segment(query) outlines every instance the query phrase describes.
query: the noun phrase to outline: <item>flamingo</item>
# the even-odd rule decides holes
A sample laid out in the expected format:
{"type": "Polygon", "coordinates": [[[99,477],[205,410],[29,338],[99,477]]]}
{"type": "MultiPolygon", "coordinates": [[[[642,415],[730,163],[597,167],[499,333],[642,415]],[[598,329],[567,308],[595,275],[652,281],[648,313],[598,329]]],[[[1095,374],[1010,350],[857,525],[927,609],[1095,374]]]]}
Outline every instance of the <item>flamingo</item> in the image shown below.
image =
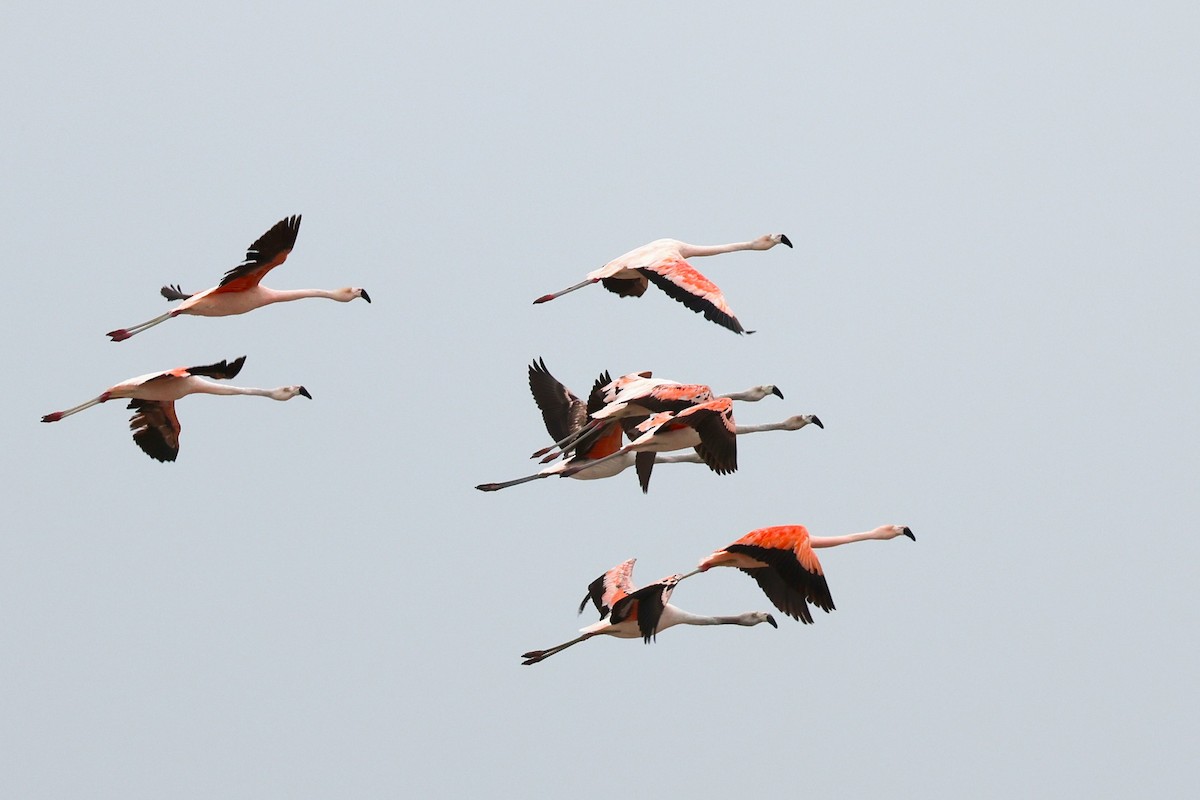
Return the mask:
{"type": "MultiPolygon", "coordinates": [[[[708,467],[721,476],[737,470],[736,425],[733,416],[732,399],[718,398],[690,406],[677,413],[667,411],[652,415],[635,426],[639,436],[616,452],[597,460],[596,467],[628,453],[637,453],[635,464],[643,492],[647,492],[655,453],[692,448],[708,467]]],[[[572,465],[560,473],[560,477],[571,477],[584,467],[572,465]]]]}
{"type": "MultiPolygon", "coordinates": [[[[601,388],[603,404],[599,409],[589,408],[591,420],[566,436],[555,441],[552,446],[537,451],[531,457],[545,456],[543,463],[550,461],[575,446],[578,441],[611,420],[646,416],[663,411],[682,411],[691,406],[718,398],[709,386],[701,384],[682,384],[676,381],[651,378],[649,371],[622,376],[601,388]],[[560,448],[558,453],[550,453],[556,447],[560,448]]],[[[774,384],[763,384],[742,391],[725,394],[718,397],[748,402],[757,402],[770,395],[784,398],[782,391],[774,384]]]]}
{"type": "Polygon", "coordinates": [[[884,525],[870,531],[830,537],[812,537],[803,525],[789,525],[763,528],[751,531],[723,549],[716,551],[701,561],[697,569],[682,576],[680,580],[716,567],[736,567],[752,577],[779,611],[806,624],[813,622],[809,603],[827,612],[835,608],[823,571],[814,549],[873,539],[884,540],[905,536],[915,541],[915,536],[908,526],[884,525]]]}
{"type": "Polygon", "coordinates": [[[777,628],[775,618],[767,612],[753,612],[732,616],[705,616],[692,614],[670,604],[669,599],[681,576],[671,575],[639,589],[634,589],[631,580],[635,559],[630,559],[604,573],[591,584],[578,609],[581,614],[590,599],[600,613],[602,620],[581,629],[581,635],[565,643],[543,650],[533,650],[523,654],[523,665],[535,664],[574,645],[600,635],[631,639],[641,637],[646,644],[655,639],[658,632],[677,625],[732,625],[753,626],[766,622],[777,628]]]}
{"type": "MultiPolygon", "coordinates": [[[[482,484],[474,487],[482,491],[493,491],[557,475],[572,466],[581,466],[580,471],[567,477],[583,480],[603,479],[619,474],[635,464],[636,453],[624,452],[601,464],[580,462],[574,457],[555,463],[534,474],[506,482],[482,484]]],[[[780,430],[796,431],[811,423],[823,428],[823,424],[815,414],[794,415],[779,422],[757,425],[738,425],[735,429],[738,436],[751,433],[780,430]]],[[[674,455],[660,452],[655,454],[654,464],[669,463],[687,463],[704,464],[704,460],[696,452],[674,455]]],[[[648,475],[642,492],[648,491],[648,475]]],[[[591,458],[596,458],[594,450],[591,458]]]]}
{"type": "Polygon", "coordinates": [[[267,397],[282,402],[299,395],[311,399],[311,394],[302,386],[288,386],[271,389],[246,388],[219,384],[204,380],[202,376],[223,380],[231,379],[240,372],[246,357],[242,356],[229,363],[223,360],[214,364],[192,367],[182,367],[135,377],[114,385],[97,397],[72,408],[43,416],[41,422],[54,422],[111,399],[131,399],[127,408],[135,411],[130,423],[135,443],[149,456],[161,462],[177,460],[181,426],[175,412],[174,401],[190,394],[247,395],[267,397]]]}
{"type": "Polygon", "coordinates": [[[532,302],[539,304],[600,281],[606,289],[624,297],[639,297],[645,292],[649,282],[653,282],[668,295],[709,320],[738,334],[746,332],[727,304],[719,288],[688,263],[686,259],[743,250],[768,250],[781,243],[791,248],[792,244],[785,234],[766,234],[751,241],[711,246],[694,245],[671,239],[659,239],[635,249],[609,262],[602,267],[589,273],[584,281],[557,292],[541,296],[532,302]]]}
{"type": "Polygon", "coordinates": [[[195,294],[185,294],[178,285],[161,287],[161,294],[169,301],[182,301],[179,306],[164,314],[130,328],[118,329],[105,334],[117,343],[181,314],[214,317],[241,314],[269,304],[313,297],[326,298],[345,303],[360,297],[370,303],[370,297],[364,289],[355,287],[340,288],[335,290],[308,289],[294,290],[274,290],[260,285],[260,281],[272,269],[285,262],[295,243],[301,219],[301,215],[293,215],[278,222],[250,246],[242,263],[227,272],[217,286],[195,294]]]}

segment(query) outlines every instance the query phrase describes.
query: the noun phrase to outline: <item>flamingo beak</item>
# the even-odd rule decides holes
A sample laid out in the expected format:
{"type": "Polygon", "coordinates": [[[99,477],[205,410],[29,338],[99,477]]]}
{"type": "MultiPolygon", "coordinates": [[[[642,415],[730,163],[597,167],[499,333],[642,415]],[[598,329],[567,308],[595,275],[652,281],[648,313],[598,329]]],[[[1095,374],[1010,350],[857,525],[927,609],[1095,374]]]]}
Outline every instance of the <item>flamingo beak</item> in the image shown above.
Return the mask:
{"type": "Polygon", "coordinates": [[[793,247],[792,243],[786,235],[781,234],[780,242],[785,245],[791,248],[793,247]]]}
{"type": "Polygon", "coordinates": [[[312,399],[312,396],[305,387],[301,386],[299,390],[299,395],[303,396],[309,399],[312,399]]]}
{"type": "Polygon", "coordinates": [[[360,295],[366,302],[371,303],[371,299],[369,295],[365,289],[360,289],[360,295]]]}
{"type": "Polygon", "coordinates": [[[777,629],[778,625],[773,615],[767,614],[766,620],[772,627],[777,629]]]}
{"type": "Polygon", "coordinates": [[[902,534],[915,541],[915,536],[911,530],[907,525],[902,528],[902,534]]]}
{"type": "Polygon", "coordinates": [[[772,386],[772,393],[781,399],[785,398],[782,392],[777,386],[772,386]]]}
{"type": "Polygon", "coordinates": [[[820,428],[824,429],[825,427],[817,415],[812,415],[812,424],[814,424],[820,428]]]}

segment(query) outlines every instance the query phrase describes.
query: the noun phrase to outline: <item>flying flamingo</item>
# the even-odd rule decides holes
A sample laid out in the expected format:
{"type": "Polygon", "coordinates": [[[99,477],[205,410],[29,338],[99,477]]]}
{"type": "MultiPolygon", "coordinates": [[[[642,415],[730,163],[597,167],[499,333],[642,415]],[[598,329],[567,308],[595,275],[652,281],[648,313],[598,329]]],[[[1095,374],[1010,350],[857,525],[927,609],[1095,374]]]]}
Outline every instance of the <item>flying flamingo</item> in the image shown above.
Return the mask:
{"type": "Polygon", "coordinates": [[[589,273],[584,281],[555,293],[544,295],[535,300],[535,304],[547,302],[565,294],[598,282],[621,297],[639,297],[645,292],[649,282],[653,282],[669,296],[714,322],[739,334],[746,332],[727,304],[719,288],[689,264],[686,259],[743,250],[768,250],[780,243],[793,247],[785,234],[767,234],[751,241],[711,246],[694,245],[671,239],[656,240],[633,250],[609,262],[602,267],[589,273]]]}
{"type": "MultiPolygon", "coordinates": [[[[736,425],[733,416],[732,399],[718,398],[690,406],[677,413],[663,412],[652,415],[637,425],[635,429],[639,435],[615,453],[597,460],[597,466],[628,453],[637,453],[635,464],[643,491],[647,491],[656,453],[693,448],[706,465],[719,475],[729,474],[737,470],[736,425]]],[[[560,473],[560,477],[571,477],[584,467],[572,466],[560,473]]]]}
{"type": "MultiPolygon", "coordinates": [[[[575,435],[583,426],[589,411],[601,408],[605,387],[617,384],[622,378],[612,381],[605,372],[595,381],[587,405],[548,371],[545,360],[538,360],[529,365],[529,388],[539,409],[548,434],[559,439],[575,435]]],[[[634,455],[630,452],[599,465],[594,462],[618,450],[624,438],[615,421],[609,420],[591,439],[581,440],[573,455],[534,474],[498,483],[482,483],[474,488],[482,492],[492,492],[559,474],[571,467],[581,467],[579,472],[570,476],[582,480],[596,480],[617,475],[634,465],[634,455]]],[[[790,417],[786,420],[761,426],[738,426],[737,433],[756,433],[762,431],[797,431],[812,421],[822,428],[820,420],[812,414],[790,417]]],[[[744,392],[734,392],[734,396],[759,399],[771,395],[781,397],[785,394],[773,385],[753,386],[744,392]]],[[[670,457],[659,452],[656,463],[704,463],[695,453],[670,457]]]]}
{"type": "MultiPolygon", "coordinates": [[[[624,452],[602,464],[584,463],[573,457],[553,464],[534,474],[506,482],[482,484],[474,487],[482,491],[493,491],[560,474],[571,466],[581,466],[580,472],[567,476],[576,479],[587,480],[608,478],[619,474],[635,464],[635,452],[624,452]]],[[[735,430],[738,436],[750,433],[780,430],[796,431],[811,423],[823,428],[823,424],[816,415],[806,414],[793,416],[779,422],[757,425],[738,425],[735,430]]],[[[704,460],[695,452],[673,455],[659,452],[654,454],[654,464],[669,463],[687,463],[704,464],[704,460]]],[[[646,482],[642,489],[648,491],[648,472],[646,482]]],[[[597,457],[594,452],[590,455],[594,461],[597,457]]]]}
{"type": "MultiPolygon", "coordinates": [[[[624,375],[601,388],[603,403],[601,408],[589,408],[591,420],[568,435],[555,441],[553,445],[535,452],[531,457],[545,456],[543,464],[575,447],[578,441],[612,420],[637,417],[642,418],[664,411],[682,411],[689,407],[718,398],[709,386],[701,384],[682,384],[676,381],[651,378],[649,372],[624,375]],[[560,448],[559,453],[550,453],[556,447],[560,448]]],[[[757,402],[772,394],[782,399],[785,395],[773,384],[753,386],[743,391],[720,395],[719,397],[748,402],[757,402]]]]}
{"type": "Polygon", "coordinates": [[[705,616],[692,614],[670,604],[669,599],[681,576],[673,575],[639,589],[632,588],[631,577],[635,559],[630,559],[605,573],[590,585],[579,609],[581,614],[590,599],[602,616],[600,621],[581,629],[581,635],[565,643],[543,650],[534,650],[522,654],[523,666],[537,663],[569,647],[599,635],[630,639],[641,637],[646,644],[655,639],[657,633],[676,625],[732,625],[753,626],[766,622],[778,628],[775,618],[764,612],[751,612],[734,616],[705,616]]]}
{"type": "Polygon", "coordinates": [[[830,537],[812,537],[802,524],[757,529],[746,534],[733,543],[702,560],[696,570],[683,576],[681,580],[714,567],[736,567],[752,577],[775,606],[783,613],[806,624],[814,622],[808,603],[828,612],[835,608],[822,568],[813,549],[872,539],[889,540],[902,535],[915,541],[915,536],[908,526],[885,525],[866,532],[830,537]]]}
{"type": "Polygon", "coordinates": [[[128,407],[135,411],[130,423],[135,443],[149,456],[162,462],[175,460],[178,453],[181,426],[175,412],[174,401],[190,394],[239,395],[260,396],[285,401],[299,395],[311,399],[311,394],[302,386],[288,386],[271,389],[245,388],[220,384],[205,380],[201,376],[224,380],[236,377],[246,358],[242,356],[229,363],[224,360],[214,364],[192,367],[182,367],[135,377],[114,385],[97,397],[75,407],[43,416],[41,422],[54,422],[111,399],[132,399],[128,407]]]}
{"type": "Polygon", "coordinates": [[[285,262],[295,243],[301,219],[301,215],[293,215],[278,222],[249,247],[243,262],[226,273],[218,286],[190,295],[182,292],[178,286],[163,286],[160,293],[169,301],[182,301],[179,306],[164,314],[130,328],[114,330],[106,334],[116,343],[181,314],[214,317],[241,314],[269,304],[312,297],[327,298],[346,303],[360,297],[370,303],[370,297],[363,288],[349,287],[332,290],[311,289],[291,290],[274,290],[260,285],[260,281],[272,269],[285,262]]]}

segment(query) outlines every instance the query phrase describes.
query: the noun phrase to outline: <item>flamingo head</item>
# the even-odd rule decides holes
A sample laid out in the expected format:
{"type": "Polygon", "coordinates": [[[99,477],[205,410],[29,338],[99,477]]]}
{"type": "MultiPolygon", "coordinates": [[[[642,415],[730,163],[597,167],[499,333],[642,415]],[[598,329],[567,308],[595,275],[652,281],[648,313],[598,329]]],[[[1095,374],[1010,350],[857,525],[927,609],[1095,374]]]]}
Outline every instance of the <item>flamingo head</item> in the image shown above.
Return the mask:
{"type": "Polygon", "coordinates": [[[292,385],[271,390],[270,395],[273,399],[281,401],[289,400],[297,396],[302,396],[312,400],[312,396],[304,386],[292,385]]]}
{"type": "Polygon", "coordinates": [[[794,247],[786,234],[778,233],[765,235],[754,241],[755,249],[769,249],[779,244],[782,244],[790,248],[794,247]]]}
{"type": "Polygon", "coordinates": [[[365,289],[358,287],[344,287],[333,292],[335,301],[344,302],[349,302],[360,297],[370,304],[371,298],[365,289]]]}
{"type": "Polygon", "coordinates": [[[886,540],[894,538],[903,535],[915,541],[915,536],[908,526],[892,525],[885,525],[876,529],[876,533],[879,534],[879,538],[886,540]]]}
{"type": "Polygon", "coordinates": [[[730,398],[747,401],[757,401],[762,399],[769,395],[775,395],[781,399],[785,398],[782,392],[776,385],[768,384],[753,387],[741,393],[734,395],[730,398]]]}

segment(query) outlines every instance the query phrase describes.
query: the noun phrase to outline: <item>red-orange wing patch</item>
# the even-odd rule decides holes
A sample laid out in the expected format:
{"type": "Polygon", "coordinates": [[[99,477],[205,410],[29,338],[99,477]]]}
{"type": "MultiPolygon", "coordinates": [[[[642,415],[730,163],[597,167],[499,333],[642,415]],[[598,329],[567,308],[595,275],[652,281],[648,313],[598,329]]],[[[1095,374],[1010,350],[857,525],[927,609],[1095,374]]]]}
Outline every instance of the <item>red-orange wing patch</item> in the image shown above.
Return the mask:
{"type": "Polygon", "coordinates": [[[294,215],[280,221],[258,239],[248,248],[244,261],[226,273],[214,293],[243,291],[257,285],[270,270],[284,262],[293,248],[297,237],[301,219],[301,215],[294,215]]]}
{"type": "Polygon", "coordinates": [[[667,259],[636,270],[671,297],[695,312],[701,313],[709,320],[740,334],[745,331],[728,306],[720,289],[683,259],[667,259]]]}
{"type": "Polygon", "coordinates": [[[737,540],[734,544],[749,545],[792,552],[805,570],[813,574],[822,574],[822,569],[811,546],[807,529],[802,524],[761,528],[750,532],[737,540]]]}
{"type": "Polygon", "coordinates": [[[579,610],[581,614],[589,601],[594,604],[601,617],[608,615],[614,604],[633,591],[631,577],[636,559],[630,559],[608,570],[589,585],[588,592],[581,603],[579,610]]]}

